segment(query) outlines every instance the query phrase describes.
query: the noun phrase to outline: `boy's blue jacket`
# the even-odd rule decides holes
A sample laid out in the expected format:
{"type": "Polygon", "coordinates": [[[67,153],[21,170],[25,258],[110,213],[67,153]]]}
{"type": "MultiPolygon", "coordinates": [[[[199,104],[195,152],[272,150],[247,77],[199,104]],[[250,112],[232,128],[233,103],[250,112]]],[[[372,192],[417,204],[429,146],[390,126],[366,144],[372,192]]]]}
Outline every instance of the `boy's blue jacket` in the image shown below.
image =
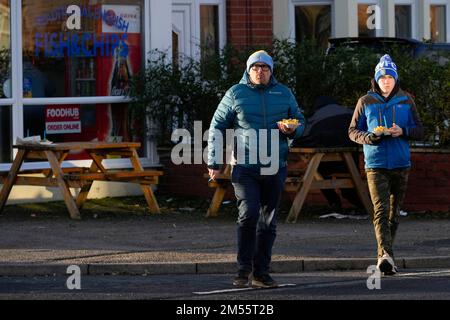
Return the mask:
{"type": "Polygon", "coordinates": [[[379,94],[373,91],[369,91],[368,94],[359,99],[353,115],[352,121],[349,128],[349,135],[351,140],[364,145],[365,169],[393,169],[408,168],[411,166],[409,145],[408,139],[419,140],[423,138],[423,128],[414,102],[410,95],[406,94],[403,90],[399,89],[393,97],[387,101],[379,94]],[[393,123],[402,128],[403,132],[402,136],[395,138],[388,136],[384,137],[381,141],[374,143],[368,138],[377,126],[392,127],[393,123]]]}
{"type": "Polygon", "coordinates": [[[234,155],[236,159],[236,147],[241,143],[245,150],[245,162],[240,162],[238,157],[238,165],[256,168],[269,165],[262,163],[259,155],[261,133],[260,129],[266,129],[268,151],[262,150],[262,154],[270,156],[273,143],[271,139],[271,129],[277,130],[277,142],[279,142],[279,168],[287,165],[288,145],[288,138],[299,138],[304,131],[305,119],[300,110],[293,94],[286,86],[279,84],[272,75],[269,85],[254,85],[250,82],[248,73],[246,71],[239,84],[235,85],[228,90],[215,111],[210,127],[208,143],[208,168],[219,169],[221,164],[222,154],[221,145],[215,141],[214,135],[221,134],[225,145],[226,129],[234,129],[237,143],[234,143],[234,155]],[[277,122],[289,118],[298,119],[301,124],[291,136],[287,136],[278,130],[277,122]],[[258,155],[256,163],[249,158],[250,151],[258,155]],[[250,139],[256,132],[257,142],[250,139]]]}

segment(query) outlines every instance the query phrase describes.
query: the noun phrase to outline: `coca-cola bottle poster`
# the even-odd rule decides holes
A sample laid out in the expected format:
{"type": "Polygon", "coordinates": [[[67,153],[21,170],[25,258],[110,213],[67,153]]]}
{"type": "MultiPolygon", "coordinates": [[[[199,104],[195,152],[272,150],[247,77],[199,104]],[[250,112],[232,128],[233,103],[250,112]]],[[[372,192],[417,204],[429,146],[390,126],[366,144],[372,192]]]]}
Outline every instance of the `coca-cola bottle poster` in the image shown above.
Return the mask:
{"type": "MultiPolygon", "coordinates": [[[[110,54],[97,56],[97,94],[101,96],[127,96],[130,90],[129,81],[131,76],[137,72],[142,67],[141,28],[141,10],[140,6],[128,5],[101,5],[103,16],[101,23],[101,27],[97,28],[98,32],[108,37],[112,41],[117,43],[110,54]]],[[[127,114],[123,112],[112,112],[111,105],[98,105],[97,110],[98,140],[110,140],[112,136],[122,135],[119,131],[118,126],[122,128],[126,127],[123,117],[127,114]]]]}
{"type": "Polygon", "coordinates": [[[141,36],[140,7],[131,5],[102,5],[102,11],[104,15],[100,32],[104,34],[109,34],[112,39],[116,39],[117,43],[112,53],[107,56],[99,57],[99,61],[98,65],[101,70],[99,70],[98,89],[100,95],[120,96],[129,94],[129,78],[140,69],[142,64],[141,41],[141,36]]]}

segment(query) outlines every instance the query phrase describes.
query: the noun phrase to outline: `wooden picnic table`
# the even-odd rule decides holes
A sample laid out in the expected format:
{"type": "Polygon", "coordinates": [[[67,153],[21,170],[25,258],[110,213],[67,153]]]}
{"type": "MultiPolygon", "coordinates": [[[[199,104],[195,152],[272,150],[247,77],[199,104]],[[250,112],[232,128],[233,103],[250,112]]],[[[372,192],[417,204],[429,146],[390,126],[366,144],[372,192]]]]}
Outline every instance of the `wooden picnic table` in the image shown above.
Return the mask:
{"type": "Polygon", "coordinates": [[[162,175],[162,171],[152,170],[144,170],[139,160],[137,150],[142,144],[135,142],[121,142],[117,143],[97,142],[70,142],[68,143],[57,143],[47,144],[27,143],[14,145],[18,150],[7,176],[1,178],[3,185],[0,194],[0,213],[3,209],[14,185],[24,185],[54,187],[58,187],[62,194],[65,203],[72,219],[81,219],[79,210],[85,202],[94,180],[103,181],[111,181],[139,183],[152,213],[159,213],[160,211],[156,198],[150,186],[158,183],[158,176],[162,175]],[[69,153],[85,151],[92,160],[90,167],[86,168],[68,168],[61,166],[69,153]],[[101,163],[109,155],[118,156],[130,159],[133,170],[119,169],[108,169],[101,163]],[[47,160],[51,169],[20,170],[25,160],[47,160]],[[69,188],[81,188],[78,194],[74,199],[69,188]],[[34,176],[38,173],[42,176],[34,176]]]}
{"type": "MultiPolygon", "coordinates": [[[[373,209],[366,184],[362,180],[361,175],[352,157],[352,153],[359,150],[356,148],[347,147],[343,148],[290,148],[290,158],[291,164],[294,160],[291,158],[297,158],[297,160],[307,165],[306,170],[302,176],[298,178],[298,182],[294,189],[296,194],[287,218],[287,222],[296,222],[305,200],[310,190],[349,188],[355,188],[362,203],[368,214],[372,213],[373,209]],[[348,170],[348,174],[338,174],[330,179],[324,179],[317,170],[321,162],[329,162],[331,161],[344,162],[348,170]]],[[[294,178],[290,178],[288,174],[287,183],[295,183],[294,178]]]]}
{"type": "MultiPolygon", "coordinates": [[[[366,184],[362,179],[359,171],[352,157],[352,152],[358,152],[358,148],[350,148],[291,148],[289,156],[288,175],[285,184],[285,191],[295,193],[294,199],[287,218],[287,222],[296,222],[308,193],[312,190],[346,188],[355,188],[359,197],[367,212],[371,214],[373,210],[366,184]],[[319,163],[333,161],[344,162],[348,170],[348,173],[341,173],[333,175],[331,179],[324,179],[318,171],[319,163]],[[291,169],[304,166],[306,170],[291,169]]],[[[216,181],[209,181],[209,186],[217,189],[216,190],[207,213],[207,217],[217,216],[219,210],[231,178],[230,174],[231,170],[231,165],[226,165],[216,181]]],[[[205,177],[209,176],[205,173],[205,177]]]]}

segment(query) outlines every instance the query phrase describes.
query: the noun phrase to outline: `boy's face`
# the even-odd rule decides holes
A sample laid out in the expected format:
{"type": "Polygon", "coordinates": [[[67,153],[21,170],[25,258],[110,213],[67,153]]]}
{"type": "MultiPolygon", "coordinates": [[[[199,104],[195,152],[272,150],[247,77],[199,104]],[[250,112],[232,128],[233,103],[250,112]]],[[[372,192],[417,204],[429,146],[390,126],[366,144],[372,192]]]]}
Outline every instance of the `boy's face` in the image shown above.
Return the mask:
{"type": "Polygon", "coordinates": [[[394,89],[396,81],[395,80],[392,76],[388,75],[384,75],[383,77],[382,75],[378,81],[378,84],[383,94],[383,96],[389,96],[393,89],[394,89]]]}

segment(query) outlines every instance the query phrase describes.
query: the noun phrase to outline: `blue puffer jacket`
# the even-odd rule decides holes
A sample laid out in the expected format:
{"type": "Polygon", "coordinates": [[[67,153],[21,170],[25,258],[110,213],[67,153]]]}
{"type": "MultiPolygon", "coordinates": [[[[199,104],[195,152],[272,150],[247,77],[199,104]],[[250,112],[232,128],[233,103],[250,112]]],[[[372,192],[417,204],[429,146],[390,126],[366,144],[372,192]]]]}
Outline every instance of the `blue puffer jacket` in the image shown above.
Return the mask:
{"type": "Polygon", "coordinates": [[[221,134],[225,142],[226,129],[234,129],[236,137],[234,148],[234,155],[236,159],[236,148],[240,141],[245,148],[245,163],[238,162],[238,165],[254,168],[271,166],[260,159],[259,155],[260,139],[261,135],[259,129],[266,129],[268,151],[263,150],[262,155],[270,157],[272,146],[270,129],[276,129],[279,146],[279,167],[287,166],[288,144],[288,138],[298,138],[303,134],[305,120],[292,93],[286,86],[279,84],[273,76],[268,85],[255,86],[250,82],[248,73],[246,71],[239,84],[235,85],[228,90],[219,105],[213,117],[210,127],[208,146],[208,167],[214,169],[220,168],[221,150],[215,150],[221,147],[214,139],[214,134],[221,134]],[[290,118],[298,119],[301,124],[291,136],[287,136],[278,130],[277,121],[290,118]],[[258,154],[256,163],[249,157],[250,151],[258,154]],[[257,138],[257,143],[249,138],[254,136],[257,138]]]}
{"type": "Polygon", "coordinates": [[[360,144],[364,144],[365,169],[394,169],[407,168],[411,166],[409,144],[408,139],[419,140],[423,138],[423,128],[417,112],[415,104],[412,98],[400,89],[388,102],[376,92],[371,91],[359,100],[354,112],[353,118],[349,128],[349,135],[352,140],[360,144]],[[402,136],[395,138],[389,136],[377,143],[370,141],[369,136],[377,126],[393,127],[393,123],[402,128],[403,132],[402,136]]]}

